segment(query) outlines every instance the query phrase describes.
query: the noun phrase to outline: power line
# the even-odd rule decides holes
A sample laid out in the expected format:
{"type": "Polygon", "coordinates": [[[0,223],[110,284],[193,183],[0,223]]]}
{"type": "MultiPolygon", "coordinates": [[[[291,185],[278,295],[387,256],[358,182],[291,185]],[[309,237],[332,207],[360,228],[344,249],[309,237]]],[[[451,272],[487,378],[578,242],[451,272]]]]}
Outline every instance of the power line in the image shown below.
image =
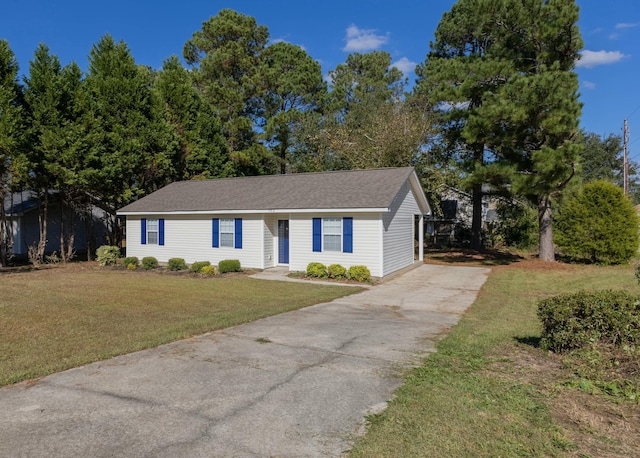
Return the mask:
{"type": "Polygon", "coordinates": [[[628,115],[627,118],[628,119],[639,110],[640,110],[640,105],[639,105],[631,112],[632,113],[628,115]]]}

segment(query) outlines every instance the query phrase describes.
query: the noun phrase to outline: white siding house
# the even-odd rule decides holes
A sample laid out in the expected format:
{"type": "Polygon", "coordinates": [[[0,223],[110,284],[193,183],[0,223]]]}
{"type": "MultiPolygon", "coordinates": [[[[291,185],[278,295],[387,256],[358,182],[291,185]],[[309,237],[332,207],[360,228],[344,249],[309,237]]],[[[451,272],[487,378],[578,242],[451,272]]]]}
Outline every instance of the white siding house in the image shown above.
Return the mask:
{"type": "Polygon", "coordinates": [[[397,168],[249,177],[173,183],[121,209],[118,214],[126,217],[127,255],[140,257],[153,256],[163,263],[174,257],[184,258],[187,263],[207,260],[214,264],[225,259],[238,259],[243,267],[263,269],[285,265],[292,271],[304,271],[310,262],[321,262],[327,265],[337,263],[347,268],[354,265],[366,265],[373,276],[382,277],[422,260],[423,217],[431,211],[413,167],[397,168]]]}

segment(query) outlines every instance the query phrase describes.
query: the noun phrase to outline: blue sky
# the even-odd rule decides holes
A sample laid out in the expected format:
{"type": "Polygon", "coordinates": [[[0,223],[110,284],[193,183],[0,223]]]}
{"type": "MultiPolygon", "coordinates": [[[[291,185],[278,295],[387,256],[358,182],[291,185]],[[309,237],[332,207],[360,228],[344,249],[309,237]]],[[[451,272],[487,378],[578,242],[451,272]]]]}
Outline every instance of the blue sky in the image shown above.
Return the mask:
{"type": "MultiPolygon", "coordinates": [[[[393,2],[377,0],[324,0],[320,2],[301,0],[196,0],[180,2],[161,0],[113,0],[109,2],[32,0],[28,2],[9,0],[1,7],[0,24],[0,38],[7,39],[18,60],[22,72],[27,72],[29,63],[38,44],[43,41],[64,64],[75,61],[84,69],[87,64],[87,56],[93,44],[106,33],[126,42],[138,63],[160,68],[164,59],[173,54],[181,56],[183,45],[204,22],[225,7],[255,17],[259,24],[268,26],[272,41],[281,40],[300,45],[314,58],[319,61],[325,74],[347,58],[349,52],[387,51],[392,55],[393,61],[413,81],[413,67],[424,60],[437,25],[443,13],[452,7],[454,0],[397,0],[393,2]]],[[[585,45],[582,59],[578,64],[581,98],[584,105],[581,123],[585,130],[601,134],[622,133],[623,119],[628,118],[630,129],[630,157],[635,160],[640,160],[640,38],[640,2],[636,0],[577,0],[581,10],[580,26],[585,45]]]]}

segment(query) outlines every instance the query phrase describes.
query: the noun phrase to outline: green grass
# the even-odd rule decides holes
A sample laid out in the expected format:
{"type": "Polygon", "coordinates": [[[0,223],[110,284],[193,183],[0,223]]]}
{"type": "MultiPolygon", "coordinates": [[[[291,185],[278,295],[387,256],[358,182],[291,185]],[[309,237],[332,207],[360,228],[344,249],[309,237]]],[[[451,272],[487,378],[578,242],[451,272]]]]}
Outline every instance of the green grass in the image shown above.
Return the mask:
{"type": "Polygon", "coordinates": [[[15,383],[117,355],[152,347],[175,340],[255,320],[264,317],[300,308],[358,292],[359,288],[257,280],[241,276],[226,278],[200,278],[95,268],[91,263],[20,273],[0,273],[0,385],[15,383]]]}
{"type": "Polygon", "coordinates": [[[530,375],[508,372],[522,369],[523,365],[510,365],[510,359],[518,350],[536,353],[538,357],[545,358],[544,352],[533,347],[539,338],[540,326],[536,317],[537,301],[542,297],[582,289],[622,288],[639,291],[631,267],[576,267],[552,270],[538,270],[518,267],[517,263],[511,266],[495,268],[476,301],[449,335],[438,344],[438,351],[425,359],[423,365],[412,371],[385,412],[370,418],[370,428],[367,434],[358,440],[350,455],[358,457],[394,457],[425,456],[432,457],[567,456],[576,446],[566,438],[551,416],[547,402],[549,386],[543,387],[530,375]]]}

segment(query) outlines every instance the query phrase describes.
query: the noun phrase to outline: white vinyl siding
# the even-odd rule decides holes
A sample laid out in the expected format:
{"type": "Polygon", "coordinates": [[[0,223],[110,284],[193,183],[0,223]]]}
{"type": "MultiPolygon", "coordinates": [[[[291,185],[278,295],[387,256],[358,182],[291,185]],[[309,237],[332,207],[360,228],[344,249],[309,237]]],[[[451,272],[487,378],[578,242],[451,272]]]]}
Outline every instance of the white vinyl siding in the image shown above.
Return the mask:
{"type": "Polygon", "coordinates": [[[274,267],[277,262],[277,220],[278,218],[273,215],[264,215],[263,239],[264,253],[263,252],[264,264],[264,268],[274,267]]]}
{"type": "MultiPolygon", "coordinates": [[[[216,265],[220,260],[231,259],[239,259],[242,267],[253,268],[264,268],[263,251],[264,224],[262,215],[242,215],[243,223],[243,248],[224,247],[212,248],[212,217],[208,215],[165,215],[165,246],[140,244],[141,220],[145,215],[139,217],[128,215],[126,221],[127,235],[127,256],[136,256],[140,258],[147,256],[155,256],[160,263],[165,263],[172,257],[184,258],[188,264],[198,261],[203,261],[207,260],[216,265]]],[[[229,216],[223,215],[219,218],[229,218],[229,216]]]]}
{"type": "Polygon", "coordinates": [[[382,271],[381,267],[382,227],[381,217],[379,213],[355,213],[347,215],[326,213],[328,214],[307,213],[309,214],[291,214],[289,220],[290,251],[289,264],[290,271],[305,271],[307,266],[311,262],[320,262],[326,265],[337,263],[347,268],[353,265],[365,265],[370,269],[372,276],[382,276],[382,271]],[[313,252],[313,231],[312,222],[313,218],[341,218],[345,216],[353,216],[353,253],[345,253],[338,251],[331,251],[313,252]]]}
{"type": "Polygon", "coordinates": [[[383,276],[384,276],[410,265],[414,262],[414,215],[420,214],[419,208],[414,196],[407,182],[400,191],[394,202],[390,212],[384,214],[383,221],[384,230],[383,237],[383,253],[384,263],[383,276]]]}

